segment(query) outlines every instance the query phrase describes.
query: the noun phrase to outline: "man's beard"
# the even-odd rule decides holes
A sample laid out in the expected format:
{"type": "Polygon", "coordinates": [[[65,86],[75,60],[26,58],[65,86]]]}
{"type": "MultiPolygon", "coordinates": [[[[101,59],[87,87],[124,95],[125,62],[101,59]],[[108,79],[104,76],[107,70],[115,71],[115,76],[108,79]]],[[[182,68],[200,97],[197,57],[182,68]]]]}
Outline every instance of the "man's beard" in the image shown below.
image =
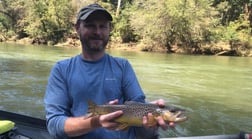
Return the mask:
{"type": "Polygon", "coordinates": [[[103,49],[105,49],[109,39],[103,40],[102,39],[102,44],[98,46],[92,46],[89,40],[88,39],[84,39],[81,35],[80,38],[80,39],[82,47],[85,51],[90,52],[100,52],[105,50],[103,49]]]}

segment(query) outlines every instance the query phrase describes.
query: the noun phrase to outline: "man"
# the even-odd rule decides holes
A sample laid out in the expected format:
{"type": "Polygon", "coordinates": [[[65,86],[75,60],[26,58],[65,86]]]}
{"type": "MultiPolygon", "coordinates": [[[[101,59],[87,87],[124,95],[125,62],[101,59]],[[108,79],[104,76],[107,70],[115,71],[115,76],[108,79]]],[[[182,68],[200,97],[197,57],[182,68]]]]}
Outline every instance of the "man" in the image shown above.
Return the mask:
{"type": "MultiPolygon", "coordinates": [[[[120,124],[112,121],[116,118],[122,115],[124,111],[118,111],[100,116],[86,117],[88,106],[87,102],[90,100],[98,104],[104,104],[109,102],[111,104],[121,104],[127,101],[132,101],[145,102],[145,97],[134,72],[130,64],[126,59],[113,57],[105,53],[105,48],[108,42],[111,29],[112,16],[103,8],[95,3],[82,8],[79,12],[75,28],[80,38],[82,49],[82,53],[72,58],[60,61],[56,63],[51,72],[46,90],[45,102],[47,125],[49,133],[54,137],[60,139],[68,138],[91,139],[97,138],[98,139],[118,138],[123,139],[133,139],[139,136],[142,132],[149,137],[158,138],[156,130],[157,125],[165,129],[167,128],[167,125],[160,116],[157,120],[157,124],[151,126],[147,124],[147,118],[153,115],[150,115],[143,117],[143,124],[146,128],[131,127],[126,131],[119,131],[115,130],[120,124]],[[150,130],[146,133],[147,128],[153,128],[150,130]]],[[[158,105],[164,105],[162,99],[154,102],[158,105]]]]}

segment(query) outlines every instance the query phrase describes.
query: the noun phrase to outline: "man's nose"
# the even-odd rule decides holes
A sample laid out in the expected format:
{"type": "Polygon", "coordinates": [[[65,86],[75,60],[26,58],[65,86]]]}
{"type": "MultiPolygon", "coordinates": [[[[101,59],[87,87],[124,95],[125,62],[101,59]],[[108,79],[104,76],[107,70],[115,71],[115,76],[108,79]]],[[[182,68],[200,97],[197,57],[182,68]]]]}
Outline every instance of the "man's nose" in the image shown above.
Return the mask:
{"type": "Polygon", "coordinates": [[[101,28],[99,27],[95,27],[94,33],[97,34],[101,34],[102,32],[101,28]]]}

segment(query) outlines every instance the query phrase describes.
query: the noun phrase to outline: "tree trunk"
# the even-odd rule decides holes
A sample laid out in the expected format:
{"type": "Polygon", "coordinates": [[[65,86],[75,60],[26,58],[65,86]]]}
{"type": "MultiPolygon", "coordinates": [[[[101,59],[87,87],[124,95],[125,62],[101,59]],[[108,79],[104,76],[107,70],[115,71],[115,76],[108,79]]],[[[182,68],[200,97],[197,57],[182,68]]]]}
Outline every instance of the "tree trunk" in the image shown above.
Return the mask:
{"type": "Polygon", "coordinates": [[[252,27],[252,11],[251,13],[252,9],[251,4],[250,5],[248,0],[246,3],[245,1],[244,8],[245,13],[244,20],[248,20],[250,24],[250,27],[252,27]]]}
{"type": "Polygon", "coordinates": [[[120,12],[121,0],[118,0],[116,13],[116,17],[118,17],[120,12]]]}
{"type": "Polygon", "coordinates": [[[244,4],[244,8],[245,14],[244,19],[247,20],[249,19],[249,15],[250,13],[248,3],[246,3],[244,4]]]}

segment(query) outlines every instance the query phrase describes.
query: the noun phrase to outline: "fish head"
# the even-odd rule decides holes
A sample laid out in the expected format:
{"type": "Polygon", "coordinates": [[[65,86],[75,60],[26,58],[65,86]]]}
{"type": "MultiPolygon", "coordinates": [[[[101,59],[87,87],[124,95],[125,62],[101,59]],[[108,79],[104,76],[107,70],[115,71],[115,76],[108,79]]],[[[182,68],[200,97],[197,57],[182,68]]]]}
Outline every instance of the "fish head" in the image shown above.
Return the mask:
{"type": "Polygon", "coordinates": [[[171,111],[167,110],[157,109],[156,112],[160,114],[159,115],[165,120],[163,121],[169,122],[173,122],[177,123],[178,122],[182,122],[187,120],[187,117],[183,116],[182,117],[182,112],[180,111],[171,111]]]}

